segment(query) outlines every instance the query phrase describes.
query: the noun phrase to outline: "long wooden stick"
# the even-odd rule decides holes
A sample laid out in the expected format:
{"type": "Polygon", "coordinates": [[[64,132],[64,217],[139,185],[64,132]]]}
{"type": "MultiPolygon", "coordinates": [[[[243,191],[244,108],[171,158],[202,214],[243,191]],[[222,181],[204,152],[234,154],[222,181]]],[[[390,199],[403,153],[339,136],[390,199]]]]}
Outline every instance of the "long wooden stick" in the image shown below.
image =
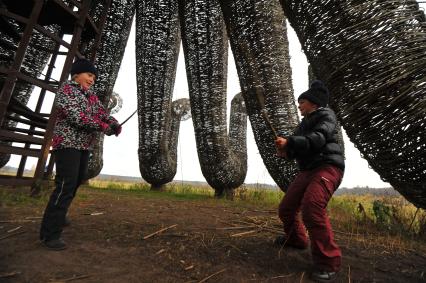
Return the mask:
{"type": "Polygon", "coordinates": [[[89,275],[81,275],[79,276],[74,276],[69,278],[61,279],[56,279],[53,281],[50,282],[52,283],[59,283],[68,282],[72,281],[77,280],[88,278],[91,276],[89,275]]]}
{"type": "Polygon", "coordinates": [[[226,269],[227,268],[223,269],[205,278],[198,282],[199,283],[205,282],[212,277],[217,275],[225,271],[226,269]]]}
{"type": "Polygon", "coordinates": [[[177,226],[179,224],[175,224],[170,226],[159,230],[144,237],[143,238],[144,240],[149,238],[164,231],[172,228],[177,226]]]}
{"type": "Polygon", "coordinates": [[[4,273],[0,274],[0,278],[8,278],[21,274],[21,272],[17,271],[15,272],[4,273]]]}
{"type": "Polygon", "coordinates": [[[0,237],[0,241],[1,240],[8,238],[24,233],[26,231],[20,231],[13,233],[0,237]]]}
{"type": "Polygon", "coordinates": [[[235,234],[232,234],[231,237],[237,237],[249,234],[251,234],[259,231],[257,230],[250,230],[252,231],[248,231],[235,234]]]}

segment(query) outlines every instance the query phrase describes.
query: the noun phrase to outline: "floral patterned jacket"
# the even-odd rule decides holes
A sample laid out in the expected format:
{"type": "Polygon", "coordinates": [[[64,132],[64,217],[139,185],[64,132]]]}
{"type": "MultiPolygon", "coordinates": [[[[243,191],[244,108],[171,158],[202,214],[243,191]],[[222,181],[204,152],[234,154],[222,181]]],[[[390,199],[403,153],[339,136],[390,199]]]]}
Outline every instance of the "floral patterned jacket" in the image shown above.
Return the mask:
{"type": "Polygon", "coordinates": [[[107,114],[103,106],[96,95],[89,90],[82,89],[79,84],[73,81],[66,81],[59,90],[56,96],[56,104],[58,111],[56,123],[54,128],[52,146],[53,150],[65,148],[71,148],[81,150],[91,150],[96,135],[95,131],[104,131],[112,123],[117,123],[117,120],[107,114]]]}

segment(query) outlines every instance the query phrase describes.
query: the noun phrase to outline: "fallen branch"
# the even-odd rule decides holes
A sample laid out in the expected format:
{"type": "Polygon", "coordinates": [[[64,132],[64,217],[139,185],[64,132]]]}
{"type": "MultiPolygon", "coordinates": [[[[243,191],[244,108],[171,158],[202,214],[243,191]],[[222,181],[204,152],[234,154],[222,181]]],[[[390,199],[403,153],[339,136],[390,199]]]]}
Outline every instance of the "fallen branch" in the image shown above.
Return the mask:
{"type": "Polygon", "coordinates": [[[209,279],[225,271],[226,269],[227,268],[223,269],[211,275],[210,275],[198,282],[199,283],[205,282],[209,279]]]}
{"type": "Polygon", "coordinates": [[[302,274],[299,282],[301,282],[299,283],[303,282],[303,277],[304,279],[305,272],[302,272],[302,274]]]}
{"type": "Polygon", "coordinates": [[[258,232],[258,230],[250,230],[252,231],[248,231],[235,234],[229,235],[232,237],[238,237],[243,236],[248,234],[252,234],[253,233],[258,232]]]}
{"type": "Polygon", "coordinates": [[[74,275],[73,277],[62,279],[54,279],[49,282],[54,283],[59,283],[68,282],[76,280],[84,279],[90,277],[90,275],[84,275],[76,276],[74,275]]]}
{"type": "Polygon", "coordinates": [[[19,223],[32,222],[36,222],[33,220],[0,220],[0,223],[19,223]]]}
{"type": "Polygon", "coordinates": [[[18,227],[8,230],[7,233],[11,233],[16,231],[20,229],[21,227],[22,229],[22,226],[18,226],[18,227]]]}
{"type": "Polygon", "coordinates": [[[294,275],[294,273],[292,273],[285,275],[281,275],[269,278],[269,279],[273,280],[271,279],[276,279],[290,277],[294,275]]]}
{"type": "Polygon", "coordinates": [[[4,273],[0,274],[0,278],[8,278],[13,277],[17,275],[21,274],[21,272],[10,272],[8,273],[4,273]]]}
{"type": "Polygon", "coordinates": [[[105,213],[103,212],[94,212],[90,213],[84,213],[81,215],[86,215],[93,216],[102,215],[105,213]]]}
{"type": "Polygon", "coordinates": [[[5,236],[0,237],[0,241],[1,240],[8,238],[24,233],[26,231],[21,231],[14,233],[5,235],[5,236]]]}
{"type": "Polygon", "coordinates": [[[169,229],[176,227],[179,224],[175,224],[170,226],[159,230],[144,237],[143,236],[143,240],[145,240],[153,236],[169,229]]]}
{"type": "Polygon", "coordinates": [[[41,215],[40,217],[38,216],[36,217],[25,217],[26,220],[31,220],[42,219],[41,215]]]}
{"type": "Polygon", "coordinates": [[[255,225],[251,225],[249,226],[245,226],[229,227],[221,227],[215,229],[217,230],[231,230],[244,229],[256,227],[255,225]]]}
{"type": "Polygon", "coordinates": [[[362,234],[357,233],[345,232],[337,230],[333,230],[334,233],[345,235],[352,236],[361,236],[362,234]]]}

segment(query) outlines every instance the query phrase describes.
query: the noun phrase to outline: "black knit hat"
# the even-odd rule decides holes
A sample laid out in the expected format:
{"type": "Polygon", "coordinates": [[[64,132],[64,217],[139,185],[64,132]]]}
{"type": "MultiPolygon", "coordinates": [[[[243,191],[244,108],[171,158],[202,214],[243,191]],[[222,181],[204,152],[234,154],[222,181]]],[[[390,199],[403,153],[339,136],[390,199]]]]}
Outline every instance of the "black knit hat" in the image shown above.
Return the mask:
{"type": "Polygon", "coordinates": [[[88,72],[93,74],[97,77],[98,77],[98,73],[96,68],[95,67],[89,60],[85,59],[77,59],[72,65],[70,75],[71,73],[71,77],[75,75],[76,74],[88,72]]]}
{"type": "Polygon", "coordinates": [[[329,92],[327,88],[322,81],[318,80],[314,80],[311,84],[309,89],[303,93],[298,97],[298,100],[303,99],[309,100],[311,102],[321,107],[325,107],[328,105],[329,99],[329,92]]]}

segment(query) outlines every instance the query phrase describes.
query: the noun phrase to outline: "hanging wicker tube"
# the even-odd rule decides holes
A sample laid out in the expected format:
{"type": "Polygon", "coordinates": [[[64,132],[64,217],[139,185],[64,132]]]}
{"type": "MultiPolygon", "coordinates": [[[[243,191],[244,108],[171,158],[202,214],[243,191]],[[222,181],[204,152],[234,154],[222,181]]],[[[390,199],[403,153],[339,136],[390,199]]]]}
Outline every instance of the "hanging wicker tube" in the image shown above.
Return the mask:
{"type": "MultiPolygon", "coordinates": [[[[135,0],[127,0],[125,1],[112,1],[110,9],[106,19],[99,47],[96,54],[95,63],[99,75],[94,86],[94,91],[101,101],[106,109],[111,109],[109,102],[112,96],[114,87],[123,57],[135,12],[135,0]]],[[[97,133],[92,155],[90,155],[87,179],[96,177],[102,169],[103,165],[103,151],[104,133],[97,133]]],[[[99,20],[99,14],[103,11],[103,6],[96,3],[92,3],[96,10],[92,11],[94,20],[99,20]]],[[[89,45],[95,44],[92,40],[89,45]]],[[[87,58],[91,54],[85,54],[87,58]]]]}
{"type": "Polygon", "coordinates": [[[291,82],[291,71],[285,21],[278,0],[258,1],[228,0],[220,0],[238,72],[240,83],[254,135],[259,151],[267,169],[274,180],[282,190],[286,190],[289,184],[294,177],[296,170],[295,162],[289,162],[277,157],[274,142],[275,138],[271,129],[263,117],[262,112],[263,105],[271,122],[279,135],[284,136],[291,134],[298,123],[297,111],[293,95],[293,90],[291,82]],[[265,102],[260,103],[257,94],[260,92],[265,102]]]}
{"type": "Polygon", "coordinates": [[[426,208],[426,96],[426,57],[425,53],[426,37],[425,15],[419,8],[416,1],[370,1],[340,0],[328,1],[311,0],[307,1],[282,1],[282,5],[289,20],[297,33],[308,59],[319,78],[325,81],[333,96],[332,105],[348,136],[371,166],[380,176],[382,180],[388,182],[408,200],[418,207],[426,208]]]}
{"type": "Polygon", "coordinates": [[[155,188],[159,188],[163,185],[173,180],[176,172],[176,161],[170,157],[170,149],[177,145],[170,144],[171,128],[171,103],[180,43],[178,12],[178,5],[176,0],[144,0],[137,3],[136,16],[136,65],[138,96],[139,136],[139,147],[138,151],[140,172],[143,178],[155,188]]]}
{"type": "Polygon", "coordinates": [[[240,132],[240,136],[235,136],[235,140],[231,140],[228,135],[227,126],[226,84],[227,77],[228,41],[220,7],[217,0],[184,0],[179,2],[180,8],[181,30],[191,104],[192,118],[195,132],[198,154],[202,173],[208,183],[215,191],[216,196],[228,195],[232,196],[233,189],[237,188],[244,182],[247,168],[246,143],[246,121],[241,124],[235,125],[240,132]]]}

